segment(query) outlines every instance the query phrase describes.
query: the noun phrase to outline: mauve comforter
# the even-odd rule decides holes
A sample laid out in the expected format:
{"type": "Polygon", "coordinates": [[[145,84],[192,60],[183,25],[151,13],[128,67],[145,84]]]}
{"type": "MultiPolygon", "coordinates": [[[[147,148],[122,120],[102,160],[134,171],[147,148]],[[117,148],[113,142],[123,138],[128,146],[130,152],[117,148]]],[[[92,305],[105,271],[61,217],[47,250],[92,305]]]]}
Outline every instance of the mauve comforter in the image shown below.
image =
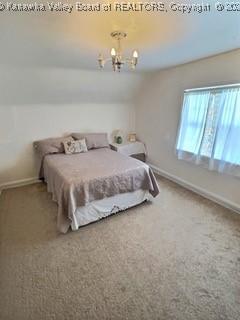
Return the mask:
{"type": "Polygon", "coordinates": [[[53,154],[45,156],[43,163],[43,172],[44,178],[48,185],[48,190],[53,194],[53,200],[58,203],[57,227],[60,232],[66,233],[71,223],[72,218],[77,207],[83,206],[94,200],[98,200],[116,195],[121,193],[132,192],[140,189],[147,190],[155,197],[159,192],[159,188],[152,170],[144,163],[138,160],[120,154],[107,148],[103,148],[87,151],[89,152],[69,155],[63,154],[53,154]]]}

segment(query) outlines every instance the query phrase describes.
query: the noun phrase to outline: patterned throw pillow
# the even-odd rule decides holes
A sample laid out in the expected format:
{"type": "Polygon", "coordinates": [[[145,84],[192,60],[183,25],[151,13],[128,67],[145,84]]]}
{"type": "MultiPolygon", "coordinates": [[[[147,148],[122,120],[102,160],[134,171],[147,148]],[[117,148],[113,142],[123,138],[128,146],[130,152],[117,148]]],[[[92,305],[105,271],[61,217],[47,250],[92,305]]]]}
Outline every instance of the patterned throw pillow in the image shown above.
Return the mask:
{"type": "Polygon", "coordinates": [[[88,150],[87,148],[85,139],[80,139],[82,140],[70,141],[66,141],[64,142],[64,146],[65,154],[72,154],[84,152],[87,152],[88,150]]]}

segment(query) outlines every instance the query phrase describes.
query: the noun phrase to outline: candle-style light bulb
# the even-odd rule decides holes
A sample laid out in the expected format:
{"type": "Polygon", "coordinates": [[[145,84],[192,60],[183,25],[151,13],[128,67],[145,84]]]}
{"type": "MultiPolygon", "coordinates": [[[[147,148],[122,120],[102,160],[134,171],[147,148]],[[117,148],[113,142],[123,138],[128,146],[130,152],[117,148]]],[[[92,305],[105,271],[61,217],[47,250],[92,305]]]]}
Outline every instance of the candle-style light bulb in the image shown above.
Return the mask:
{"type": "Polygon", "coordinates": [[[138,54],[137,50],[134,50],[133,53],[133,58],[137,58],[136,59],[138,58],[138,54]]]}
{"type": "Polygon", "coordinates": [[[131,63],[132,67],[132,69],[136,69],[135,68],[138,62],[138,54],[137,50],[134,50],[133,53],[133,58],[131,63]]]}
{"type": "Polygon", "coordinates": [[[111,56],[114,57],[116,56],[116,52],[115,48],[112,48],[111,51],[111,56]]]}

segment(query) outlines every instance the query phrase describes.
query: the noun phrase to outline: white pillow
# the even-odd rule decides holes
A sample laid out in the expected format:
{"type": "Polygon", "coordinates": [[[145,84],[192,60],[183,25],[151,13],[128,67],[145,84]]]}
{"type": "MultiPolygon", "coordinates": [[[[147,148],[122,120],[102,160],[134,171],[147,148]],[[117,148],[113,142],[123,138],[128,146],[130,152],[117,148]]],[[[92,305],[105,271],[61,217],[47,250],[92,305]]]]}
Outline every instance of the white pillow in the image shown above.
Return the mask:
{"type": "Polygon", "coordinates": [[[85,139],[81,139],[81,140],[70,141],[66,141],[63,143],[64,145],[65,154],[72,154],[84,152],[87,152],[88,150],[87,148],[85,139]]]}

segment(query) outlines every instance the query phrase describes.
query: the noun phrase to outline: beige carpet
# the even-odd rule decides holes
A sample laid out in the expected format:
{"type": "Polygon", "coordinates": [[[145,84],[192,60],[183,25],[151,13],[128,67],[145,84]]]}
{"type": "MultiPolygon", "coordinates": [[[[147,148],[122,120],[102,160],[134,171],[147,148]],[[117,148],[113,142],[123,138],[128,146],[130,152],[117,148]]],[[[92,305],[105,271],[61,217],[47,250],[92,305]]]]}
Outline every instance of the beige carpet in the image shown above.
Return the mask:
{"type": "Polygon", "coordinates": [[[53,319],[109,320],[122,319],[137,320],[144,319],[215,320],[240,319],[240,216],[194,194],[164,179],[159,179],[162,194],[151,204],[145,204],[83,228],[76,232],[60,235],[56,232],[56,204],[52,202],[44,184],[38,184],[4,191],[0,198],[1,225],[0,280],[0,318],[4,320],[53,319]]]}

